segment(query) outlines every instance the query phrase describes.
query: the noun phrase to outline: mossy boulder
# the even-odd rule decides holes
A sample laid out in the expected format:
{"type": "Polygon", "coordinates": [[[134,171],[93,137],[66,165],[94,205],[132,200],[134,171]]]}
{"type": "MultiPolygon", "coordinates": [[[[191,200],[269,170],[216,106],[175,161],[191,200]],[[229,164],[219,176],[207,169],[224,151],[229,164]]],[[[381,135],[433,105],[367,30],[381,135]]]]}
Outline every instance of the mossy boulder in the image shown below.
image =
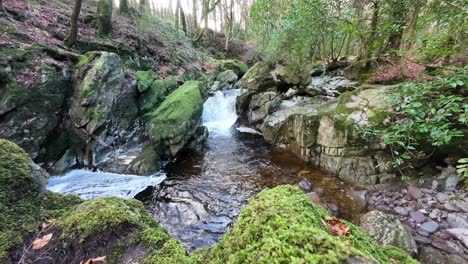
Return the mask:
{"type": "MultiPolygon", "coordinates": [[[[163,80],[155,79],[150,83],[148,78],[146,82],[149,86],[144,93],[140,95],[139,100],[140,109],[141,113],[145,115],[152,112],[163,102],[167,95],[168,95],[172,92],[177,89],[179,85],[178,86],[177,80],[173,77],[169,77],[163,80]]],[[[140,80],[139,82],[138,87],[142,86],[140,80]]]]}
{"type": "Polygon", "coordinates": [[[248,66],[244,63],[242,61],[236,60],[221,60],[217,61],[223,70],[230,70],[234,71],[237,76],[242,77],[248,70],[248,66]]]}
{"type": "Polygon", "coordinates": [[[287,86],[291,86],[298,85],[306,86],[310,83],[312,78],[309,70],[305,67],[300,65],[295,65],[292,64],[288,65],[279,65],[275,68],[274,73],[279,81],[283,83],[287,86]]]}
{"type": "Polygon", "coordinates": [[[142,93],[146,91],[150,88],[152,83],[156,80],[156,76],[154,72],[151,70],[147,70],[149,71],[137,71],[135,75],[137,82],[137,87],[139,92],[142,93]]]}
{"type": "Polygon", "coordinates": [[[0,215],[0,262],[6,262],[10,250],[16,245],[20,243],[26,236],[36,230],[37,224],[41,221],[53,218],[63,213],[63,210],[80,201],[79,197],[73,196],[69,196],[57,195],[44,190],[44,178],[46,174],[32,162],[26,152],[17,145],[7,140],[0,139],[0,210],[2,213],[0,215]]]}
{"type": "Polygon", "coordinates": [[[379,246],[359,228],[346,221],[351,237],[334,237],[325,225],[323,219],[330,214],[320,207],[312,203],[308,197],[297,187],[289,186],[281,186],[270,190],[263,191],[253,198],[241,212],[233,230],[226,234],[222,241],[214,246],[207,255],[205,261],[209,263],[406,263],[419,263],[401,250],[379,246]]]}
{"type": "Polygon", "coordinates": [[[151,115],[148,127],[151,141],[156,148],[160,157],[168,159],[173,157],[188,143],[195,133],[199,124],[203,109],[203,101],[200,90],[201,83],[197,81],[188,81],[169,95],[155,111],[151,115]]]}
{"type": "Polygon", "coordinates": [[[276,82],[272,73],[272,67],[268,63],[264,62],[258,62],[247,71],[240,81],[241,87],[250,90],[259,91],[259,92],[268,90],[267,89],[275,86],[276,82]]]}
{"type": "Polygon", "coordinates": [[[221,85],[225,85],[232,84],[238,80],[238,77],[236,73],[232,70],[226,70],[217,75],[216,80],[217,81],[221,83],[221,85]]]}
{"type": "Polygon", "coordinates": [[[121,64],[120,58],[116,53],[102,52],[99,58],[94,61],[90,61],[93,65],[88,71],[86,66],[81,73],[83,79],[75,91],[73,102],[69,111],[71,119],[78,127],[85,127],[88,132],[92,134],[109,120],[113,107],[116,103],[116,98],[123,89],[125,75],[124,70],[121,64]]]}
{"type": "Polygon", "coordinates": [[[41,249],[27,252],[25,256],[26,261],[35,260],[37,256],[46,257],[47,261],[39,261],[33,263],[79,263],[88,259],[106,256],[107,263],[195,263],[187,253],[183,244],[179,241],[171,238],[168,234],[145,210],[141,202],[133,199],[127,200],[114,197],[108,197],[87,201],[77,206],[58,219],[55,224],[42,231],[53,235],[51,241],[41,249]]]}

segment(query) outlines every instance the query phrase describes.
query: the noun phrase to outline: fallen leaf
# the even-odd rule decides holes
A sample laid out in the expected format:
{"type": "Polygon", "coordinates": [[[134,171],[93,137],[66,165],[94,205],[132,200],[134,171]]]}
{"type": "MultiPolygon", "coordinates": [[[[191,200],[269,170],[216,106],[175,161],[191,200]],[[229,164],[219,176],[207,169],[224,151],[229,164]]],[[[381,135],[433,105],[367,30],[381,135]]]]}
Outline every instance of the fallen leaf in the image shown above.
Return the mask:
{"type": "Polygon", "coordinates": [[[350,236],[349,229],[349,228],[345,223],[341,222],[338,218],[326,216],[325,219],[324,223],[334,236],[350,236]]]}
{"type": "Polygon", "coordinates": [[[89,259],[85,262],[80,262],[80,264],[104,264],[108,263],[106,261],[106,256],[101,256],[103,257],[100,257],[89,259]]]}
{"type": "Polygon", "coordinates": [[[41,238],[36,239],[33,243],[32,245],[32,249],[40,249],[42,248],[49,243],[53,235],[52,233],[46,235],[41,238]]]}

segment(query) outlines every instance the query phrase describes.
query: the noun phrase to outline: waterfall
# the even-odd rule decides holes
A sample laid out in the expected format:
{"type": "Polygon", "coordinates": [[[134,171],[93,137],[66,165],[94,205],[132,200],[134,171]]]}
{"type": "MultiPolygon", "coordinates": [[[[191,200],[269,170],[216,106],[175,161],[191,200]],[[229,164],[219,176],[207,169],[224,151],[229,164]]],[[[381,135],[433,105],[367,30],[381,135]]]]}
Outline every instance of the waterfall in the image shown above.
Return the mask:
{"type": "Polygon", "coordinates": [[[219,134],[228,134],[232,126],[236,121],[238,117],[236,113],[235,104],[236,100],[239,90],[228,90],[224,91],[218,91],[211,97],[205,102],[202,120],[203,120],[203,125],[207,127],[209,131],[219,134]]]}

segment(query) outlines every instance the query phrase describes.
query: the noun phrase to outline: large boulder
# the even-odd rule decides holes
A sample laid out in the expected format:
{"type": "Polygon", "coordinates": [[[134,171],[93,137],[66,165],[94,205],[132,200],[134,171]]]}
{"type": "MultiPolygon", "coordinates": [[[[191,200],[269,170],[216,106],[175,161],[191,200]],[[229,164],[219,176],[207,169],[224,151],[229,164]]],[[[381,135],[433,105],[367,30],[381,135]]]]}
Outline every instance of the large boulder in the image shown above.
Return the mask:
{"type": "Polygon", "coordinates": [[[272,73],[272,69],[268,63],[264,62],[258,62],[247,71],[240,81],[241,83],[241,87],[243,88],[260,92],[265,91],[269,88],[274,87],[276,83],[274,76],[272,73]]]}
{"type": "Polygon", "coordinates": [[[362,231],[352,224],[344,221],[349,228],[350,237],[343,236],[339,237],[334,236],[324,223],[325,218],[330,214],[319,206],[312,203],[308,197],[297,187],[289,186],[281,186],[270,190],[262,191],[250,201],[247,207],[242,210],[234,227],[230,232],[226,234],[222,241],[210,249],[205,259],[205,263],[346,263],[394,263],[395,261],[403,263],[419,263],[408,255],[393,247],[383,247],[378,245],[362,231]]]}
{"type": "Polygon", "coordinates": [[[288,86],[293,86],[297,85],[306,86],[311,82],[311,75],[309,70],[307,70],[307,67],[303,67],[295,65],[277,65],[273,72],[273,73],[277,79],[277,82],[281,82],[288,86]]]}
{"type": "Polygon", "coordinates": [[[68,66],[50,59],[42,59],[43,54],[41,50],[33,48],[13,49],[2,47],[0,54],[0,72],[3,72],[0,81],[0,134],[3,138],[8,139],[20,145],[34,159],[38,156],[42,147],[46,142],[53,131],[61,121],[63,107],[72,88],[72,84],[68,66]],[[43,61],[40,65],[35,61],[43,61]]]}
{"type": "Polygon", "coordinates": [[[140,93],[138,102],[141,113],[145,115],[154,111],[164,100],[169,94],[179,87],[176,78],[172,77],[168,77],[162,80],[158,79],[152,71],[140,71],[136,73],[137,85],[138,90],[140,93]]]}
{"type": "Polygon", "coordinates": [[[275,111],[278,106],[279,106],[281,102],[281,98],[278,93],[273,91],[268,91],[270,92],[266,92],[253,95],[250,101],[249,106],[248,116],[249,122],[253,124],[257,123],[261,121],[269,114],[275,111]]]}
{"type": "Polygon", "coordinates": [[[361,222],[360,227],[373,239],[380,244],[384,246],[394,246],[400,248],[404,250],[408,253],[413,255],[417,253],[417,248],[416,243],[410,232],[403,226],[396,216],[391,215],[384,213],[380,211],[371,211],[361,216],[360,221],[361,222]]]}
{"type": "Polygon", "coordinates": [[[26,237],[36,230],[40,220],[55,218],[63,212],[63,210],[79,202],[79,198],[75,196],[65,196],[46,191],[44,187],[47,181],[48,174],[38,166],[34,164],[26,152],[14,143],[0,138],[0,211],[2,212],[0,216],[0,263],[7,263],[8,251],[21,242],[26,237]]]}
{"type": "Polygon", "coordinates": [[[223,86],[227,86],[232,84],[238,80],[238,77],[236,73],[232,70],[226,70],[217,75],[216,80],[216,81],[220,82],[220,85],[223,86]]]}
{"type": "Polygon", "coordinates": [[[325,75],[323,76],[313,77],[308,85],[306,89],[306,93],[312,96],[321,95],[326,96],[335,97],[345,92],[355,90],[356,88],[357,82],[354,82],[342,76],[333,76],[325,75]]]}
{"type": "MultiPolygon", "coordinates": [[[[76,127],[85,127],[88,133],[92,134],[102,126],[109,120],[116,103],[116,98],[122,90],[125,77],[124,69],[118,55],[114,53],[102,52],[99,58],[95,60],[90,69],[83,72],[83,79],[79,84],[75,92],[72,105],[69,112],[72,121],[76,127]]],[[[119,107],[124,107],[120,105],[119,107]]]]}
{"type": "Polygon", "coordinates": [[[154,173],[160,170],[162,166],[162,163],[160,158],[152,146],[149,144],[144,147],[141,152],[136,158],[131,161],[126,170],[126,173],[140,175],[149,175],[154,173]]]}
{"type": "Polygon", "coordinates": [[[168,96],[163,102],[151,115],[148,125],[149,135],[153,145],[162,159],[167,159],[175,157],[179,152],[192,138],[195,134],[200,122],[203,108],[203,100],[200,91],[201,82],[196,81],[188,81],[168,96]]]}

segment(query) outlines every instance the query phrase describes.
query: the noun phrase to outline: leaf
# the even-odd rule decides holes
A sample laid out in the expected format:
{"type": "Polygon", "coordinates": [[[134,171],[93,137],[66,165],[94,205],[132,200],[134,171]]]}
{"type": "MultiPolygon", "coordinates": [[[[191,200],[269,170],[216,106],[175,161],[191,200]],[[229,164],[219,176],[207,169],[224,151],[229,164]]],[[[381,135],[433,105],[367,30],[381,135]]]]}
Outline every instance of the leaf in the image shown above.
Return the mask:
{"type": "Polygon", "coordinates": [[[326,216],[325,219],[324,223],[334,236],[350,236],[349,229],[349,227],[338,219],[338,218],[326,216]]]}
{"type": "Polygon", "coordinates": [[[105,264],[107,263],[106,258],[106,256],[101,256],[103,257],[100,257],[89,259],[85,262],[80,262],[80,264],[105,264]]]}
{"type": "Polygon", "coordinates": [[[41,238],[36,239],[33,243],[32,245],[32,249],[40,249],[47,245],[50,241],[52,238],[53,234],[51,233],[46,235],[41,238]]]}

